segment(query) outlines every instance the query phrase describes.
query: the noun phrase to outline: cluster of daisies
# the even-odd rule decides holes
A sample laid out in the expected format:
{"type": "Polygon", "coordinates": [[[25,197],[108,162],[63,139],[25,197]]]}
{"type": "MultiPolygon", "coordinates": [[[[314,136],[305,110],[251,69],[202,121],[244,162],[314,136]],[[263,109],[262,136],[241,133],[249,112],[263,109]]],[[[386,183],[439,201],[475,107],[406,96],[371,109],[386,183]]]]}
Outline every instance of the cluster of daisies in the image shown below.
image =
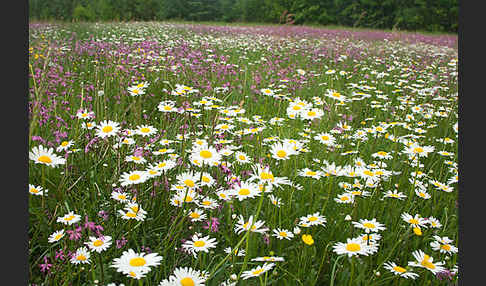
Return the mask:
{"type": "MultiPolygon", "coordinates": [[[[239,239],[250,233],[258,237],[260,242],[300,243],[303,248],[323,243],[318,230],[340,227],[327,222],[334,221],[334,213],[315,210],[312,203],[319,202],[322,189],[314,183],[327,182],[331,187],[327,200],[336,208],[346,209],[366,200],[385,204],[391,201],[405,205],[405,197],[415,204],[430,204],[432,198],[454,192],[458,182],[456,151],[458,127],[454,110],[450,105],[456,98],[452,95],[438,96],[449,91],[444,86],[428,87],[424,84],[435,79],[426,72],[417,72],[417,80],[409,80],[411,60],[397,61],[385,66],[378,58],[377,67],[354,62],[355,73],[325,66],[322,73],[302,68],[296,69],[294,76],[305,84],[311,77],[326,80],[317,84],[325,87],[318,94],[293,96],[287,78],[275,79],[274,84],[255,90],[258,96],[263,95],[277,101],[280,114],[249,115],[243,101],[239,104],[227,105],[223,99],[230,95],[228,87],[213,87],[214,95],[206,96],[199,89],[183,84],[168,85],[170,90],[162,89],[165,98],[154,107],[164,119],[190,116],[197,131],[191,134],[177,134],[172,137],[160,138],[161,129],[155,121],[132,126],[121,119],[97,120],[94,112],[86,108],[79,109],[75,116],[84,132],[95,138],[85,146],[85,154],[92,143],[107,142],[122,155],[122,167],[110,193],[116,216],[145,225],[156,214],[150,213],[149,204],[128,189],[141,188],[158,180],[165,181],[168,207],[181,213],[192,224],[183,232],[184,239],[176,242],[175,249],[193,262],[221,250],[229,256],[245,257],[253,263],[238,274],[232,273],[219,285],[236,285],[238,279],[246,280],[268,274],[282,262],[292,259],[283,254],[260,256],[240,247],[226,245],[227,237],[217,233],[218,224],[227,218],[231,223],[228,233],[239,239]],[[285,204],[294,204],[295,197],[305,197],[306,192],[316,193],[309,208],[297,210],[299,214],[287,219],[293,223],[273,224],[270,218],[246,211],[262,202],[287,216],[285,204]],[[350,114],[361,117],[354,108],[359,100],[364,112],[375,115],[356,121],[350,114]],[[446,120],[451,123],[438,139],[434,136],[435,128],[446,120]],[[199,124],[208,112],[215,115],[213,125],[199,124]],[[224,205],[231,209],[231,219],[219,211],[224,205]],[[430,164],[443,164],[440,173],[433,172],[430,164]],[[284,136],[288,128],[294,128],[290,139],[284,136]],[[332,80],[346,81],[343,85],[332,85],[332,80]],[[366,79],[353,77],[361,73],[367,74],[366,79]],[[386,91],[379,90],[377,86],[385,86],[386,91]]],[[[427,228],[435,230],[422,247],[412,252],[413,259],[398,257],[383,263],[382,267],[393,274],[406,279],[419,278],[416,269],[425,269],[436,275],[445,271],[457,274],[457,266],[446,261],[459,252],[453,240],[441,233],[443,226],[437,218],[404,212],[400,215],[401,224],[419,239],[427,228]]],[[[376,255],[391,226],[380,222],[382,218],[352,218],[347,214],[345,218],[359,233],[343,237],[332,244],[333,253],[351,258],[376,255]]],[[[166,259],[157,252],[135,250],[129,247],[115,258],[110,257],[110,266],[127,278],[139,280],[161,267],[166,259]]],[[[55,167],[66,165],[67,154],[78,151],[75,140],[64,140],[54,147],[33,146],[28,157],[34,164],[55,167]]],[[[160,279],[159,286],[203,286],[212,278],[207,270],[196,269],[192,267],[164,266],[171,274],[160,279]]],[[[94,258],[111,247],[113,237],[99,233],[81,240],[81,245],[70,256],[70,263],[77,265],[94,263],[94,258]]],[[[128,87],[128,94],[138,100],[147,93],[149,82],[143,80],[128,87]]],[[[81,221],[81,215],[69,210],[55,222],[72,228],[81,221]]],[[[61,227],[50,234],[47,242],[54,244],[62,240],[70,232],[61,227]]],[[[29,184],[30,195],[46,197],[50,194],[45,185],[29,184]]],[[[180,64],[168,66],[175,75],[179,71],[180,64]]],[[[347,61],[346,55],[339,55],[337,62],[347,61]]],[[[243,43],[242,50],[248,49],[252,43],[243,43]]],[[[213,62],[212,56],[204,61],[213,62]]],[[[138,50],[130,56],[137,57],[138,50]]]]}

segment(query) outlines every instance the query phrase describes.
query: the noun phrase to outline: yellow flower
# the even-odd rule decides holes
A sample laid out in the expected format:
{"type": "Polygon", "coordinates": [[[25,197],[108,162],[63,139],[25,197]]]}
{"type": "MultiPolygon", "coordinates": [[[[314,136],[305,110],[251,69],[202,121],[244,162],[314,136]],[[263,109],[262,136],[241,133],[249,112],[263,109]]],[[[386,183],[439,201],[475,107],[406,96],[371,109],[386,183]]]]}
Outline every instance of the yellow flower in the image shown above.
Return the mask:
{"type": "Polygon", "coordinates": [[[421,236],[422,234],[422,232],[420,228],[416,227],[413,228],[414,233],[418,236],[421,236]]]}
{"type": "Polygon", "coordinates": [[[302,236],[302,240],[308,245],[312,245],[314,242],[314,241],[311,235],[303,234],[302,236]]]}

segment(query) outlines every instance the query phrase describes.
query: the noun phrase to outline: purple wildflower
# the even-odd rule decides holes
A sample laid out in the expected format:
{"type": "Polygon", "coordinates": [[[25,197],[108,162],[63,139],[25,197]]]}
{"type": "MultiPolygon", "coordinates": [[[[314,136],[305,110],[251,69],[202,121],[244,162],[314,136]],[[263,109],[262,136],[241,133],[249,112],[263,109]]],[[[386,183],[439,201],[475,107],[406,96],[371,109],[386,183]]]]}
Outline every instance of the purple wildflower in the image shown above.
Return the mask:
{"type": "Polygon", "coordinates": [[[41,272],[49,272],[49,271],[52,266],[53,265],[48,263],[48,259],[45,255],[44,257],[44,264],[39,264],[40,269],[41,267],[41,272]]]}
{"type": "Polygon", "coordinates": [[[205,229],[211,228],[211,232],[218,232],[219,230],[219,225],[220,223],[218,218],[214,217],[212,217],[211,220],[206,221],[206,225],[202,227],[205,229]]]}
{"type": "Polygon", "coordinates": [[[123,247],[128,242],[126,238],[122,236],[123,237],[119,240],[116,240],[116,247],[119,249],[123,247]]]}
{"type": "Polygon", "coordinates": [[[88,153],[89,149],[91,146],[92,145],[96,142],[98,141],[98,137],[94,137],[85,147],[85,153],[88,153]]]}
{"type": "Polygon", "coordinates": [[[102,218],[104,221],[107,220],[109,215],[108,212],[107,212],[103,210],[102,210],[98,212],[98,216],[102,218]]]}
{"type": "Polygon", "coordinates": [[[149,247],[141,246],[141,249],[143,252],[150,253],[152,252],[150,248],[149,247]]]}
{"type": "Polygon", "coordinates": [[[66,233],[69,234],[69,239],[72,240],[77,240],[81,238],[82,236],[82,227],[79,226],[74,229],[76,230],[67,230],[66,233]]]}
{"type": "Polygon", "coordinates": [[[267,245],[269,245],[270,241],[268,233],[267,235],[266,233],[263,237],[263,242],[267,245]]]}
{"type": "Polygon", "coordinates": [[[435,277],[441,281],[444,279],[452,280],[454,275],[453,274],[450,270],[446,269],[440,272],[436,273],[435,277]]]}
{"type": "Polygon", "coordinates": [[[60,250],[55,252],[55,257],[56,261],[57,259],[64,260],[65,256],[63,250],[63,249],[60,250]]]}

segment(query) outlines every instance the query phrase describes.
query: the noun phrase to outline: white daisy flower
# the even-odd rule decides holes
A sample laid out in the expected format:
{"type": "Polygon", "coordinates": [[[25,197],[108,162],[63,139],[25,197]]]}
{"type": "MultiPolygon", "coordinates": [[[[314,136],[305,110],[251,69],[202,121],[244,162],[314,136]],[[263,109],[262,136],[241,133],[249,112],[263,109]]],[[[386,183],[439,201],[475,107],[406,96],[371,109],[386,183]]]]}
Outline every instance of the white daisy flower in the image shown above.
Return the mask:
{"type": "Polygon", "coordinates": [[[34,146],[30,152],[29,153],[29,159],[34,161],[35,164],[43,164],[52,167],[58,167],[56,166],[61,165],[65,164],[65,159],[55,154],[54,155],[53,148],[51,148],[47,149],[47,148],[41,145],[39,146],[34,146]]]}
{"type": "Polygon", "coordinates": [[[74,264],[88,264],[91,262],[90,259],[90,254],[87,248],[85,247],[80,247],[82,248],[78,248],[70,260],[71,263],[74,264]]]}
{"type": "Polygon", "coordinates": [[[110,267],[116,268],[117,272],[121,272],[130,276],[136,279],[140,279],[143,275],[148,273],[152,269],[149,267],[159,266],[162,259],[163,258],[156,253],[145,254],[145,252],[137,253],[132,249],[128,249],[122,253],[122,256],[114,259],[112,264],[110,267]]]}
{"type": "Polygon", "coordinates": [[[105,236],[97,238],[98,237],[90,236],[89,238],[89,242],[85,242],[84,244],[88,246],[90,250],[95,251],[99,253],[106,250],[112,243],[112,237],[110,236],[105,236]]]}
{"type": "Polygon", "coordinates": [[[57,218],[57,222],[60,222],[66,225],[71,225],[81,220],[81,216],[76,214],[75,215],[73,211],[71,211],[66,214],[66,215],[57,218]]]}
{"type": "Polygon", "coordinates": [[[217,244],[217,242],[215,238],[211,238],[208,236],[204,237],[197,234],[194,234],[191,239],[191,240],[186,241],[182,246],[182,248],[188,251],[193,254],[194,257],[197,257],[197,253],[201,251],[208,253],[210,248],[215,248],[217,244]]]}
{"type": "Polygon", "coordinates": [[[49,243],[53,243],[58,241],[64,237],[65,235],[64,229],[60,229],[62,230],[56,231],[49,236],[48,241],[49,243]]]}

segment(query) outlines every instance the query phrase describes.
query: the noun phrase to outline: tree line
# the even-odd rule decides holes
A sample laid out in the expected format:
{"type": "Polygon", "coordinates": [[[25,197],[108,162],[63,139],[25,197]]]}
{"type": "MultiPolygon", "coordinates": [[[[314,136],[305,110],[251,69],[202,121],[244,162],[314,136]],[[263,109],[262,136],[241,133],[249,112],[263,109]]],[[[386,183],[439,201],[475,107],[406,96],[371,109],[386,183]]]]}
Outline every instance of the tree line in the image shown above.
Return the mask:
{"type": "Polygon", "coordinates": [[[29,20],[94,21],[152,21],[173,20],[239,22],[254,23],[272,23],[324,25],[333,25],[379,29],[395,29],[412,31],[451,32],[458,32],[458,0],[29,0],[29,20]]]}

